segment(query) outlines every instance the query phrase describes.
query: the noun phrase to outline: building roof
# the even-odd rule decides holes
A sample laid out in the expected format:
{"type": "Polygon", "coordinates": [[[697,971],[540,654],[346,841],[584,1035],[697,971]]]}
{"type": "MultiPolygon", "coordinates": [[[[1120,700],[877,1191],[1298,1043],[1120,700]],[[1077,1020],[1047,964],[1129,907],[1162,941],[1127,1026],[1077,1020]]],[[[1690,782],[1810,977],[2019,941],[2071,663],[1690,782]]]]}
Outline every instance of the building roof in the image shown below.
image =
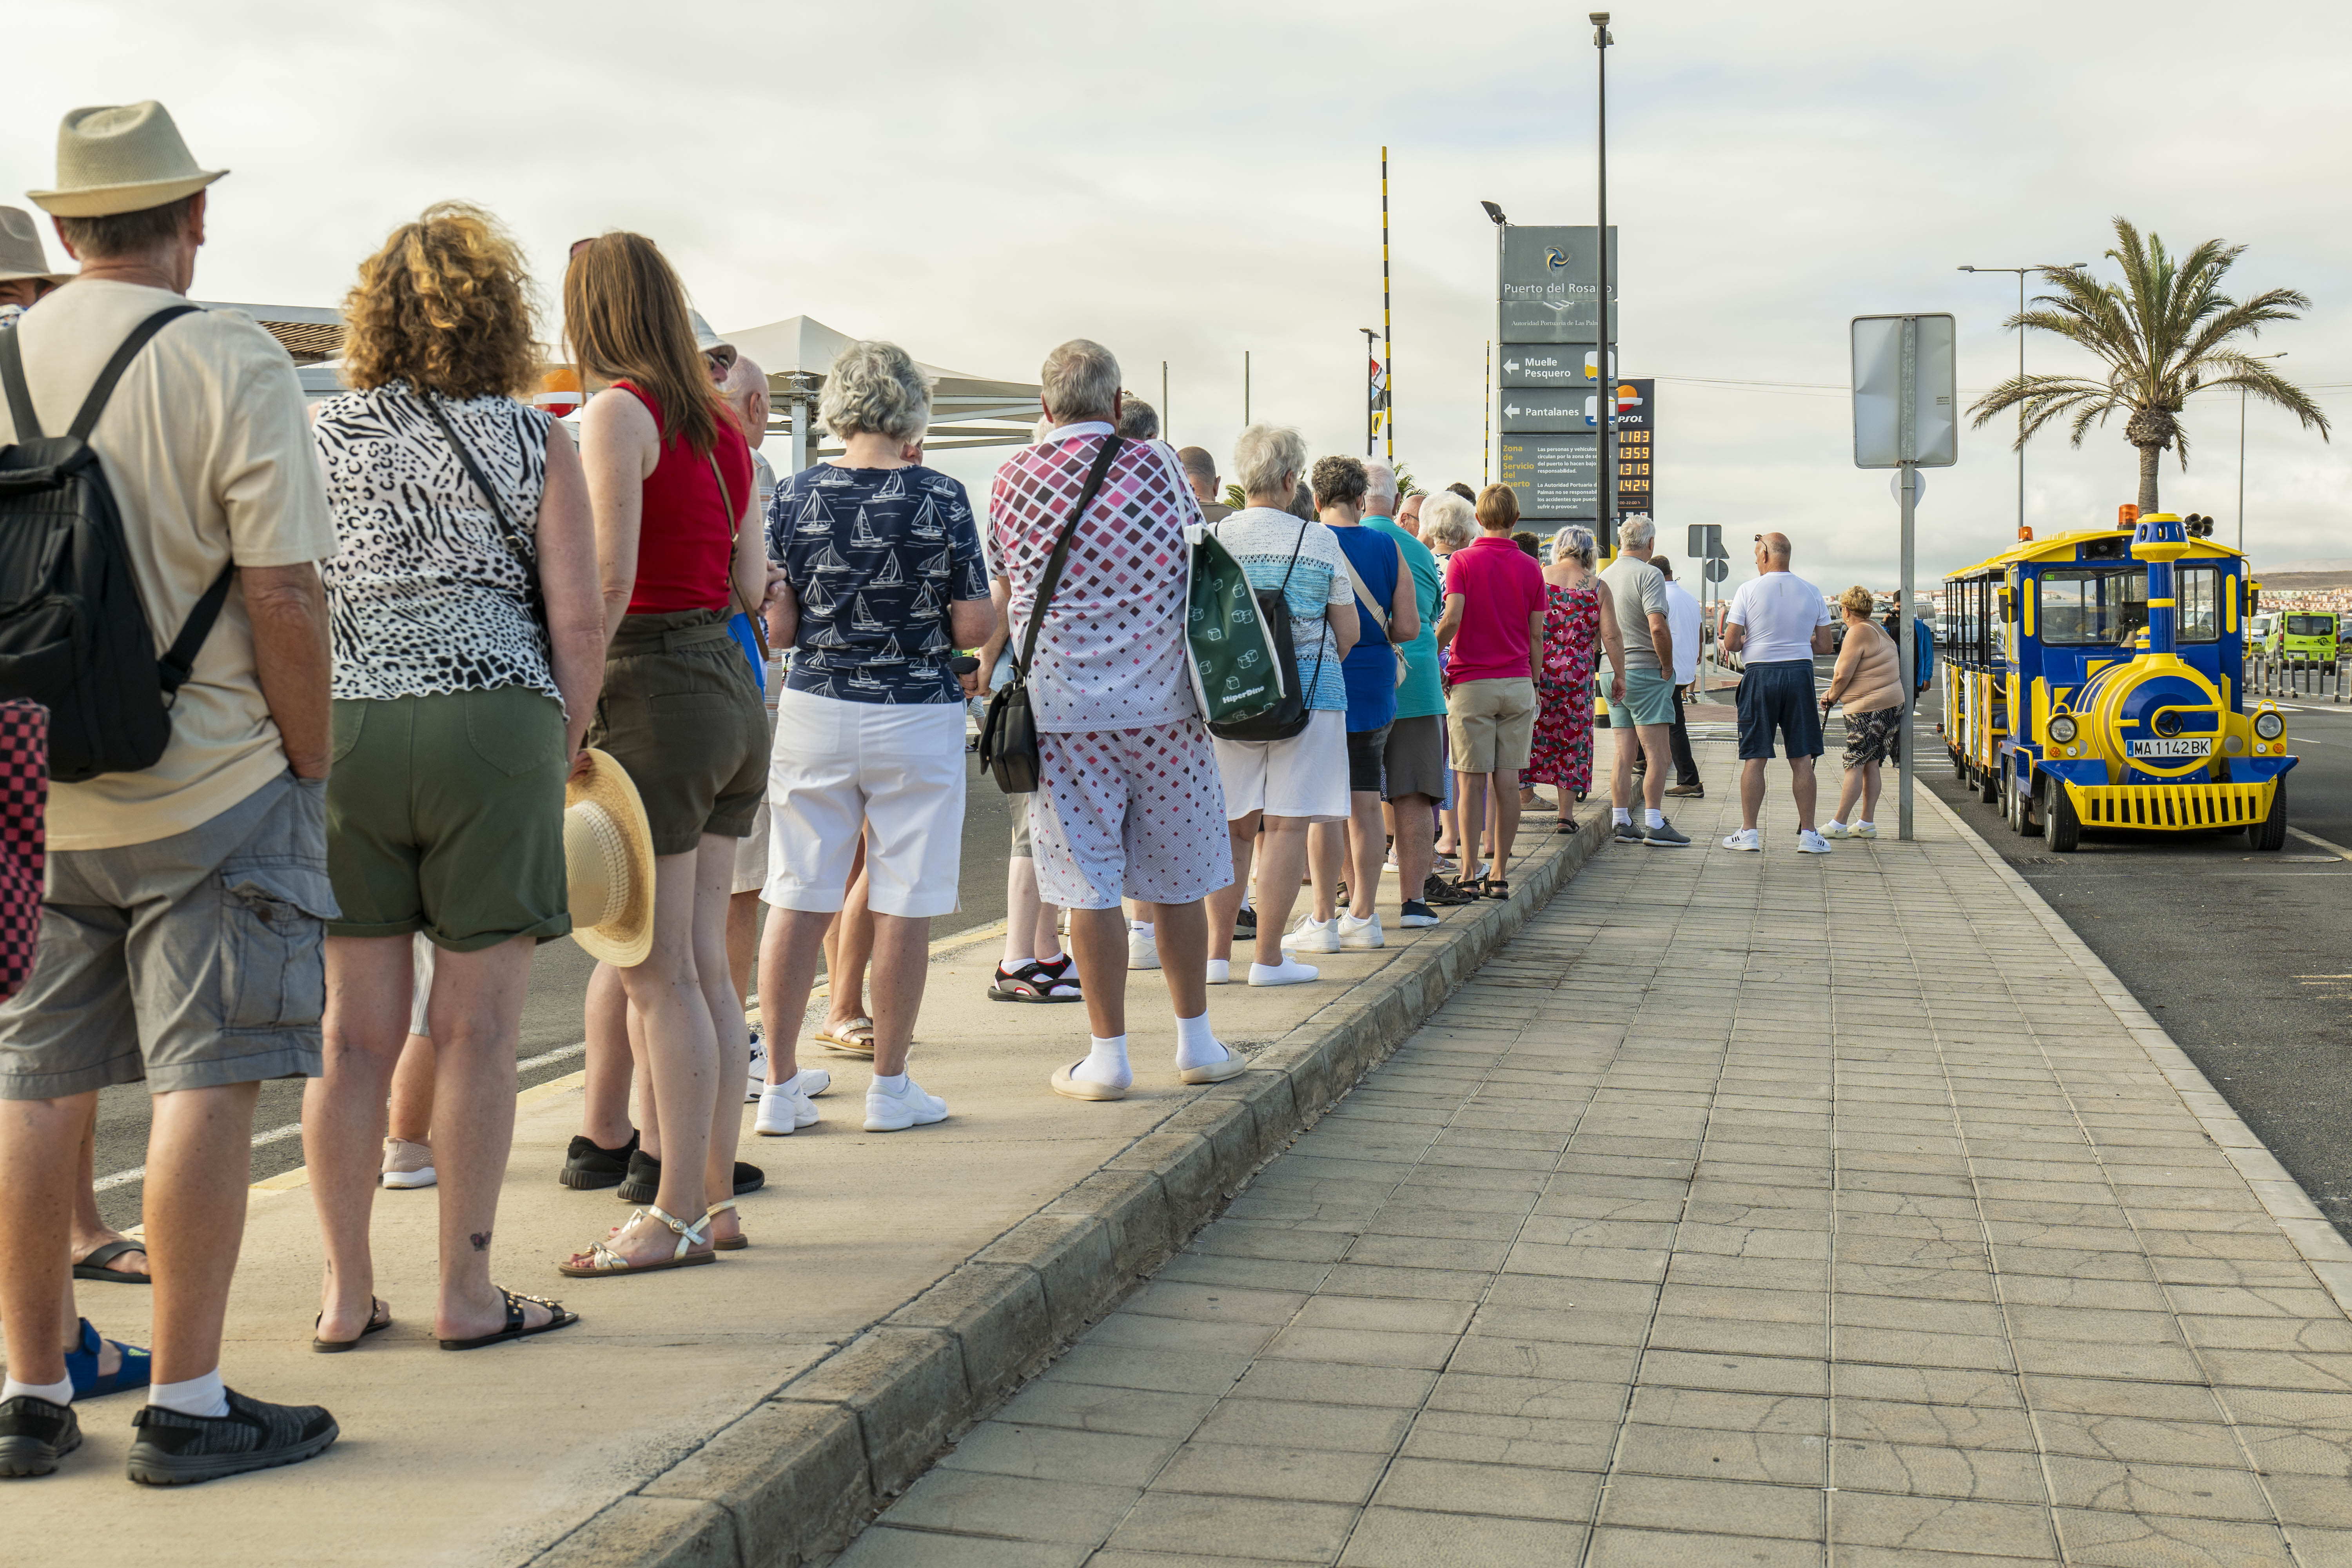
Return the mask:
{"type": "Polygon", "coordinates": [[[335,358],[340,353],[344,330],[340,311],[330,308],[279,306],[236,302],[194,301],[205,309],[239,311],[254,319],[284,346],[298,365],[315,363],[335,358]]]}

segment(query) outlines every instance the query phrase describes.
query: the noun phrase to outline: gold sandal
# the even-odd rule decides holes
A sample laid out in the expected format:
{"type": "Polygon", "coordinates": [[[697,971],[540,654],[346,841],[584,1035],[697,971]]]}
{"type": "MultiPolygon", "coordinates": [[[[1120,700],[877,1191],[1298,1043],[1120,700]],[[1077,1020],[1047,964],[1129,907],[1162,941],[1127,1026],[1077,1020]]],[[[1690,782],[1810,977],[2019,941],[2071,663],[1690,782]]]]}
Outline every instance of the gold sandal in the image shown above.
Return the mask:
{"type": "MultiPolygon", "coordinates": [[[[709,1226],[721,1211],[734,1209],[738,1206],[735,1198],[730,1196],[709,1206],[698,1223],[698,1226],[709,1226]]],[[[730,1238],[713,1239],[712,1245],[716,1251],[743,1250],[750,1246],[747,1236],[740,1234],[730,1238]]]]}
{"type": "Polygon", "coordinates": [[[843,1053],[871,1058],[874,1054],[874,1026],[871,1019],[860,1017],[841,1025],[837,1031],[831,1026],[816,1030],[812,1037],[814,1041],[843,1053]]]}
{"type": "Polygon", "coordinates": [[[708,1240],[709,1214],[690,1226],[654,1204],[635,1211],[620,1230],[625,1230],[646,1217],[656,1219],[679,1237],[671,1258],[634,1263],[603,1241],[593,1243],[587,1265],[568,1261],[558,1265],[560,1274],[577,1279],[657,1271],[715,1263],[715,1251],[694,1252],[690,1248],[708,1240]]]}

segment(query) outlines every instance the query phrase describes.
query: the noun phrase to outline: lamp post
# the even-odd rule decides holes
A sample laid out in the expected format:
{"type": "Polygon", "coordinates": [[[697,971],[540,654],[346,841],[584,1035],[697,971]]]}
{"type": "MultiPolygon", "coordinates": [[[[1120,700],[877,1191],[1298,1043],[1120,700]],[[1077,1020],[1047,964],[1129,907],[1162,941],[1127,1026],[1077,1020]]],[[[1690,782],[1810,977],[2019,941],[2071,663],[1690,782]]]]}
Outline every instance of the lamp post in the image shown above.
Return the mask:
{"type": "MultiPolygon", "coordinates": [[[[2024,448],[2026,411],[2021,400],[2018,405],[2019,433],[2017,446],[2017,527],[2019,540],[2026,539],[2025,508],[2024,448]]],[[[2027,276],[2034,271],[2081,270],[2088,264],[2074,264],[2071,268],[2062,268],[2044,264],[2041,266],[2018,268],[1960,266],[1958,269],[1965,273],[2014,273],[2018,279],[2020,318],[2025,313],[2025,287],[2027,276]]],[[[2025,374],[2025,329],[2021,321],[2018,345],[2018,375],[2021,384],[2025,374]]]]}
{"type": "MultiPolygon", "coordinates": [[[[1494,342],[1503,342],[1503,273],[1505,258],[1505,237],[1508,224],[1506,214],[1495,202],[1482,199],[1480,205],[1496,227],[1496,331],[1494,342]]],[[[1494,379],[1490,372],[1487,391],[1488,421],[1492,424],[1495,395],[1494,379]]],[[[1496,447],[1495,437],[1490,435],[1487,443],[1487,455],[1495,460],[1496,469],[1499,472],[1499,454],[1496,447]]]]}
{"type": "Polygon", "coordinates": [[[1596,513],[1600,548],[1606,556],[1615,554],[1613,522],[1618,481],[1613,449],[1614,392],[1610,353],[1610,280],[1607,242],[1606,124],[1606,49],[1613,41],[1609,30],[1610,13],[1595,12],[1588,15],[1594,30],[1597,67],[1597,111],[1598,206],[1596,229],[1597,284],[1596,309],[1596,378],[1598,425],[1596,464],[1596,513]]]}
{"type": "MultiPolygon", "coordinates": [[[[2241,432],[2238,469],[2238,501],[2237,548],[2242,556],[2244,552],[2244,499],[2247,395],[2245,387],[2241,386],[2241,432]]],[[[2285,350],[2273,354],[2246,356],[2251,359],[2272,360],[2287,357],[2285,350]]]]}

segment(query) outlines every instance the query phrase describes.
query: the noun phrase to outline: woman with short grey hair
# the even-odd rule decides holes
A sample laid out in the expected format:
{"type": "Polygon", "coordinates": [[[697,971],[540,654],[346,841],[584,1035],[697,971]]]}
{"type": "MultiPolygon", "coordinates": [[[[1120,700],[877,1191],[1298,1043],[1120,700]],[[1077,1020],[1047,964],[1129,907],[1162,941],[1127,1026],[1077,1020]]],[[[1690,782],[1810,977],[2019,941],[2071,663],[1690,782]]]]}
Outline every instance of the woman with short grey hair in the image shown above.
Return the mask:
{"type": "Polygon", "coordinates": [[[930,388],[929,380],[904,349],[886,342],[863,341],[849,344],[834,362],[820,398],[819,416],[832,436],[845,442],[850,436],[863,434],[889,437],[906,445],[923,435],[929,421],[930,388]]]}
{"type": "Polygon", "coordinates": [[[1453,552],[1467,547],[1475,536],[1475,510],[1471,503],[1449,492],[1440,492],[1424,502],[1421,516],[1423,542],[1441,562],[1453,552]]]}

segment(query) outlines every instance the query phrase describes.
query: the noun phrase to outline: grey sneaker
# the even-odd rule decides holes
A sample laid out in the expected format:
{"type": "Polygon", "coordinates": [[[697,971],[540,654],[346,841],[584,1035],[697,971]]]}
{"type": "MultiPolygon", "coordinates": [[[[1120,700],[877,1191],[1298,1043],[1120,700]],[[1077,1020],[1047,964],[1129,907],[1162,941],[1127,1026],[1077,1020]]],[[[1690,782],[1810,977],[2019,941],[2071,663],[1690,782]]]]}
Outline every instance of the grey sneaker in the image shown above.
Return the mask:
{"type": "Polygon", "coordinates": [[[1676,830],[1670,822],[1662,816],[1661,824],[1655,826],[1647,826],[1643,829],[1642,842],[1652,847],[1685,847],[1691,842],[1688,837],[1676,830]]]}
{"type": "Polygon", "coordinates": [[[281,1405],[256,1400],[228,1390],[229,1414],[220,1417],[194,1416],[150,1404],[135,1415],[132,1423],[139,1434],[131,1444],[126,1468],[131,1480],[150,1485],[186,1484],[299,1462],[316,1456],[335,1441],[340,1430],[331,1415],[321,1407],[281,1405]]]}
{"type": "Polygon", "coordinates": [[[1616,843],[1637,844],[1643,842],[1643,833],[1642,827],[1629,821],[1613,825],[1613,838],[1616,843]]]}

